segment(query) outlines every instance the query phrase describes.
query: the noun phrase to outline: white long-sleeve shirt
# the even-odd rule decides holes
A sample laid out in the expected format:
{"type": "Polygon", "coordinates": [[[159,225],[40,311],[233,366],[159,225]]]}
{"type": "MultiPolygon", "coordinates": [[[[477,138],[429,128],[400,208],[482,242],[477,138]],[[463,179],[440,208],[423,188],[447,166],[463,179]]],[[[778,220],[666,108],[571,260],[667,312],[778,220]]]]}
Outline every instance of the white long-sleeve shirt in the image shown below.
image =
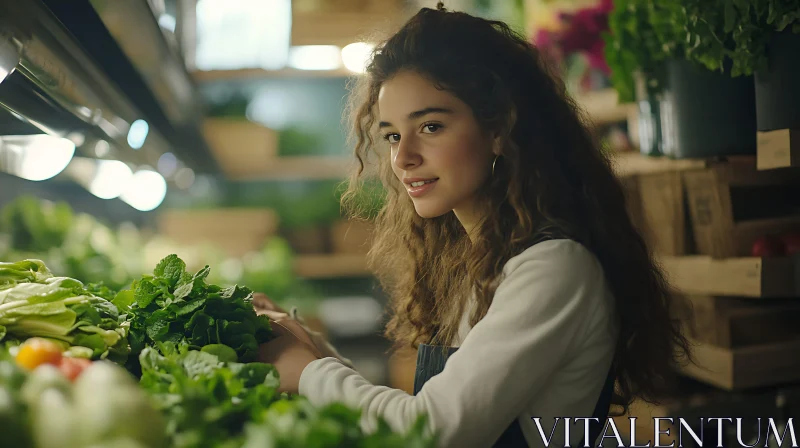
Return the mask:
{"type": "MultiPolygon", "coordinates": [[[[415,397],[401,390],[371,384],[356,372],[332,357],[315,360],[303,370],[298,391],[316,405],[339,401],[363,410],[362,427],[369,432],[376,428],[376,416],[380,415],[397,431],[405,432],[421,413],[428,414],[429,429],[437,432],[442,447],[489,447],[516,418],[530,447],[545,446],[541,436],[549,438],[556,418],[561,416],[548,446],[565,446],[564,417],[591,417],[612,361],[617,333],[613,299],[598,259],[581,244],[567,239],[539,242],[508,261],[487,314],[471,329],[468,322],[469,306],[465,312],[459,333],[460,347],[448,360],[443,372],[429,379],[415,397]],[[533,417],[540,417],[543,434],[539,432],[533,417]]],[[[584,437],[583,423],[570,427],[571,446],[576,446],[584,437]]]]}

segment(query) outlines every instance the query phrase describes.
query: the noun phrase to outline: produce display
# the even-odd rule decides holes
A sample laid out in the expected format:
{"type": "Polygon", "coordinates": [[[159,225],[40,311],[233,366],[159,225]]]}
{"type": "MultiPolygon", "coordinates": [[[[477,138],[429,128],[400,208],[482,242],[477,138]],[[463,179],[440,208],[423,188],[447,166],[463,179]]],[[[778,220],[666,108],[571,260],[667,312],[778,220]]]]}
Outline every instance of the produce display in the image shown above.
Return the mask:
{"type": "Polygon", "coordinates": [[[21,196],[0,210],[0,260],[42,259],[56,272],[85,282],[102,283],[111,288],[119,289],[128,286],[131,280],[145,272],[140,249],[143,244],[137,230],[132,226],[123,226],[115,231],[88,214],[75,212],[66,202],[54,203],[30,196],[21,196]]]}
{"type": "Polygon", "coordinates": [[[772,235],[760,237],[754,241],[751,251],[751,254],[756,257],[775,257],[792,256],[797,253],[800,253],[800,232],[797,231],[793,232],[789,232],[778,235],[772,235]]]}
{"type": "Polygon", "coordinates": [[[271,237],[260,251],[255,251],[241,258],[228,257],[220,250],[212,246],[200,244],[185,248],[158,236],[146,238],[131,224],[127,223],[114,230],[88,214],[75,212],[66,202],[54,203],[30,196],[22,196],[0,209],[0,260],[41,259],[58,274],[96,285],[100,284],[113,289],[127,288],[137,278],[147,271],[146,266],[152,265],[169,253],[179,253],[187,263],[200,266],[207,263],[217,266],[207,279],[219,285],[246,284],[253,289],[266,294],[278,304],[290,300],[306,314],[313,314],[315,305],[323,295],[309,283],[296,277],[293,271],[293,252],[287,241],[277,236],[271,237]]]}
{"type": "Polygon", "coordinates": [[[363,433],[360,412],[337,402],[319,409],[301,396],[278,393],[279,377],[273,366],[256,361],[259,345],[273,338],[269,319],[254,312],[252,290],[236,285],[225,288],[207,282],[211,270],[207,266],[195,273],[187,272],[185,262],[173,254],[160,261],[151,274],[136,279],[130,287],[117,293],[102,285],[86,284],[70,277],[56,277],[39,259],[0,264],[0,445],[25,448],[135,447],[434,447],[437,439],[425,431],[425,415],[406,433],[396,433],[382,420],[376,433],[363,433]]]}

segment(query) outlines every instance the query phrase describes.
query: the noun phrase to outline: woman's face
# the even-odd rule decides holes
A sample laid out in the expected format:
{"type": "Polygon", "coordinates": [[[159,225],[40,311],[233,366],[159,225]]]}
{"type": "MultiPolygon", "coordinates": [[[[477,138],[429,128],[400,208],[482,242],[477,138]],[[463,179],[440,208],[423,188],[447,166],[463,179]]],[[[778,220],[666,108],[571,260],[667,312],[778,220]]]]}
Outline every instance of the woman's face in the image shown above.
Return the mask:
{"type": "Polygon", "coordinates": [[[393,173],[406,189],[414,204],[416,212],[422,217],[431,218],[443,215],[452,210],[463,224],[474,223],[478,217],[474,206],[476,195],[491,174],[491,168],[494,157],[493,149],[494,137],[481,128],[469,106],[451,93],[437,89],[433,83],[415,72],[402,71],[384,83],[379,93],[378,104],[381,134],[389,143],[393,173]]]}

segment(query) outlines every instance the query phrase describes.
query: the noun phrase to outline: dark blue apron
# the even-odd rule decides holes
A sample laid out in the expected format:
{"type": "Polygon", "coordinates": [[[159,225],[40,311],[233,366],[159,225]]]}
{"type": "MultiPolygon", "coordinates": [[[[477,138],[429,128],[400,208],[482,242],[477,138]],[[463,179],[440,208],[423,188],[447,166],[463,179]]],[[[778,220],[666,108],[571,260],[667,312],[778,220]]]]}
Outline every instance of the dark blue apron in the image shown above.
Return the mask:
{"type": "MultiPolygon", "coordinates": [[[[433,346],[421,343],[418,349],[417,362],[414,383],[414,395],[418,394],[424,384],[432,377],[442,372],[449,356],[456,352],[458,348],[450,347],[433,346]]],[[[589,424],[590,446],[596,446],[596,441],[604,427],[608,414],[612,398],[615,380],[615,376],[610,369],[606,381],[592,415],[598,421],[590,420],[589,424]]],[[[528,447],[519,422],[515,416],[515,419],[495,443],[492,447],[528,447]]],[[[575,446],[584,446],[583,442],[575,446]]]]}

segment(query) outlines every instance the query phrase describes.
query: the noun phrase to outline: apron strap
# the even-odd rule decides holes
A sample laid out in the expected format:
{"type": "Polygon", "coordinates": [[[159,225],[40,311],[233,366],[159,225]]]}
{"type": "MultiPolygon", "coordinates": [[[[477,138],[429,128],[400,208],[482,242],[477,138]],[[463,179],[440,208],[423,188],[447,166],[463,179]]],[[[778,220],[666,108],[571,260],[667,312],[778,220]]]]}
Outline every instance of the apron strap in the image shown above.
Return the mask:
{"type": "Polygon", "coordinates": [[[589,420],[589,446],[596,446],[597,440],[604,428],[609,414],[611,404],[613,397],[614,387],[616,380],[615,370],[612,366],[609,370],[607,377],[599,398],[594,409],[592,417],[599,421],[589,420]]]}

